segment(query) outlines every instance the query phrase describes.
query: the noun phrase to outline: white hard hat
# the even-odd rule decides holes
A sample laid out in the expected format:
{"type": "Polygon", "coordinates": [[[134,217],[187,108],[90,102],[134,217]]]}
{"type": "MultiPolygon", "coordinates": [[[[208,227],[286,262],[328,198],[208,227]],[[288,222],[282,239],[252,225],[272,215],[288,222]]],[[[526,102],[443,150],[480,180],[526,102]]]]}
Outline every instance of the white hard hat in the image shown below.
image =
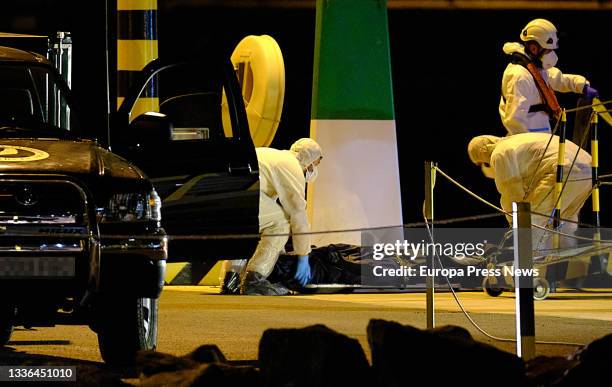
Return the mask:
{"type": "Polygon", "coordinates": [[[524,27],[520,35],[521,41],[536,41],[542,48],[549,49],[558,49],[558,40],[556,27],[548,20],[539,18],[531,21],[524,27]]]}
{"type": "Polygon", "coordinates": [[[293,152],[303,168],[307,168],[311,164],[322,157],[322,150],[318,143],[312,139],[308,138],[301,138],[291,145],[290,151],[293,152]]]}
{"type": "Polygon", "coordinates": [[[482,135],[473,138],[468,145],[468,154],[472,162],[477,165],[486,164],[490,163],[491,154],[496,145],[500,140],[501,138],[496,136],[488,135],[482,135]]]}

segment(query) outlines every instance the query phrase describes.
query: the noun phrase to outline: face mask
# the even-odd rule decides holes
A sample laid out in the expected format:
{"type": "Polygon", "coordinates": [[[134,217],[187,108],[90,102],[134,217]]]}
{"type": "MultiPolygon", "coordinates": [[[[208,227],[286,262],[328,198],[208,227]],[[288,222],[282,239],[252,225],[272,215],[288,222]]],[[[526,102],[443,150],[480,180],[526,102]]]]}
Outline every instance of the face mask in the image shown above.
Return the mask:
{"type": "Polygon", "coordinates": [[[316,179],[318,175],[318,169],[316,166],[312,166],[312,165],[306,169],[305,174],[305,178],[306,182],[314,182],[316,179]]]}
{"type": "Polygon", "coordinates": [[[490,179],[494,179],[495,177],[494,171],[492,167],[488,164],[482,164],[481,166],[481,170],[485,177],[489,178],[490,179]]]}
{"type": "Polygon", "coordinates": [[[555,52],[556,51],[550,51],[550,52],[541,56],[540,59],[542,64],[542,68],[545,69],[549,69],[553,67],[557,64],[558,58],[555,52]]]}

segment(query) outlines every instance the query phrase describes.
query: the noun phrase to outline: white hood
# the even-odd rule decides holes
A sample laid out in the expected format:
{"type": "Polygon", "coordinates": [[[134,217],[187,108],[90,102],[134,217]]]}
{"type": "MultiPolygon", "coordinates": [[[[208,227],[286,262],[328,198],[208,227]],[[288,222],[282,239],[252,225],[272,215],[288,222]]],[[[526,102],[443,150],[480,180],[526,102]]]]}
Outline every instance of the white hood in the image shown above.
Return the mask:
{"type": "Polygon", "coordinates": [[[514,53],[519,53],[524,55],[528,55],[525,52],[524,46],[520,43],[516,42],[508,42],[504,44],[503,49],[504,53],[510,55],[514,53]]]}

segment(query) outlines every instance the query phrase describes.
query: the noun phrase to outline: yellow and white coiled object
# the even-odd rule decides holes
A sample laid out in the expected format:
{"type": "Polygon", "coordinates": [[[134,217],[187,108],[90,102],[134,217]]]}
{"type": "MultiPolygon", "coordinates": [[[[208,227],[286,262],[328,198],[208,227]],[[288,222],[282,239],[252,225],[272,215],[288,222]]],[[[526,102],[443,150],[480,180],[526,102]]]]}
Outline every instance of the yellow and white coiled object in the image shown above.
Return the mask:
{"type": "MultiPolygon", "coordinates": [[[[258,36],[250,35],[241,40],[232,53],[231,60],[238,77],[241,88],[248,119],[251,136],[256,147],[265,147],[271,144],[279,124],[283,106],[285,87],[285,73],[283,57],[280,48],[277,43],[271,36],[265,35],[258,36]]],[[[226,137],[232,137],[227,101],[224,95],[222,105],[224,130],[226,137]]]]}

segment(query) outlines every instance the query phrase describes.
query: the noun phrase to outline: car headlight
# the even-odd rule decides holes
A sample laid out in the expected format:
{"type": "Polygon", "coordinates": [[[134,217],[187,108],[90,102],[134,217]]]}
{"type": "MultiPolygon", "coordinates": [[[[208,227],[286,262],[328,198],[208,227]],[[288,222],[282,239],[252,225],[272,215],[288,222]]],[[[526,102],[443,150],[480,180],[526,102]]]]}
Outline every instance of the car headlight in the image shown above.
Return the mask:
{"type": "Polygon", "coordinates": [[[161,201],[155,189],[148,193],[120,193],[112,195],[109,200],[107,206],[103,209],[102,218],[102,222],[116,222],[145,221],[150,220],[157,221],[161,221],[161,201]]]}

